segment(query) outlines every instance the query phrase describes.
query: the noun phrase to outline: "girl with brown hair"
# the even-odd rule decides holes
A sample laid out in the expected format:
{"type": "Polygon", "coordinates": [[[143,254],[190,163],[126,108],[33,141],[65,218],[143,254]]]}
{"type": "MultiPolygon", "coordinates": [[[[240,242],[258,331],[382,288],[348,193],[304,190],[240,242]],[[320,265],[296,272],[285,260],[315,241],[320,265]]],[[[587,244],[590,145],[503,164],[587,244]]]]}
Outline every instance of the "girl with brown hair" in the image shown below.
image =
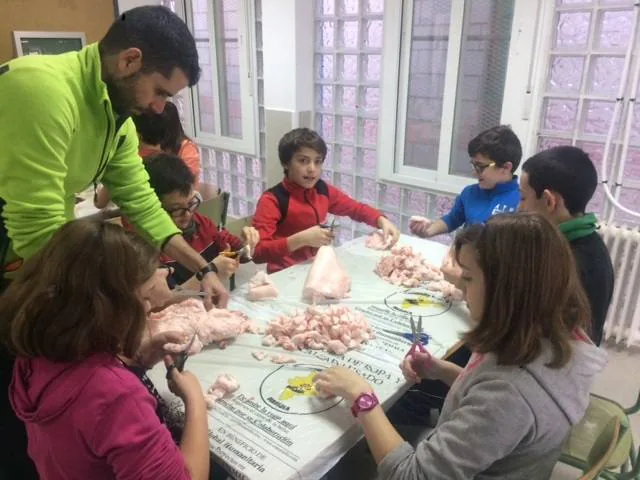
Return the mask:
{"type": "Polygon", "coordinates": [[[468,227],[455,240],[455,256],[462,269],[462,279],[471,320],[476,324],[463,338],[474,353],[465,368],[418,353],[406,358],[401,367],[406,378],[413,383],[422,379],[439,379],[451,386],[436,428],[414,448],[402,438],[388,420],[368,382],[349,369],[331,368],[315,376],[318,390],[345,398],[360,422],[381,479],[468,479],[537,480],[548,479],[571,426],[581,419],[589,402],[589,393],[594,377],[606,364],[606,355],[591,343],[583,330],[589,323],[589,306],[577,275],[571,250],[560,232],[542,216],[525,214],[496,215],[485,224],[468,227]]]}
{"type": "Polygon", "coordinates": [[[192,374],[175,370],[170,357],[164,357],[170,374],[169,387],[185,402],[186,422],[179,447],[175,444],[168,429],[163,425],[156,411],[157,401],[132,371],[137,362],[147,366],[162,359],[162,343],[177,339],[161,338],[159,342],[142,344],[148,311],[162,303],[166,286],[166,274],[158,270],[158,254],[150,245],[115,225],[88,220],[78,220],[64,225],[38,254],[26,262],[20,275],[0,299],[0,338],[16,358],[9,393],[11,404],[18,417],[26,424],[29,454],[43,480],[104,479],[207,479],[209,471],[208,435],[206,407],[199,382],[192,374]]]}

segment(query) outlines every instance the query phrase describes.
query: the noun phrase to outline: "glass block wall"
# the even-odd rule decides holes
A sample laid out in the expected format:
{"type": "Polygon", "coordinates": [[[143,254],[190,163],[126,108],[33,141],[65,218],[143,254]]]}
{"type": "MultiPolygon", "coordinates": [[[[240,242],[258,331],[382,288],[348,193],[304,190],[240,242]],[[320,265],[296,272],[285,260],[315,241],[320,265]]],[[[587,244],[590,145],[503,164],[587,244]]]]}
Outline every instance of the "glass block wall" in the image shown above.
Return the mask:
{"type": "MultiPolygon", "coordinates": [[[[407,233],[408,217],[414,214],[437,218],[451,208],[453,197],[424,190],[376,182],[376,140],[380,102],[383,0],[316,0],[315,79],[315,126],[328,143],[330,152],[325,165],[324,178],[358,199],[380,208],[407,233]]],[[[625,49],[630,40],[633,0],[557,0],[554,42],[548,54],[548,69],[539,129],[538,149],[574,142],[589,153],[599,169],[601,163],[607,129],[613,113],[613,104],[619,83],[625,49]]],[[[625,178],[640,182],[640,109],[636,109],[628,161],[625,170],[625,178]]],[[[640,191],[632,185],[622,189],[621,203],[629,207],[640,204],[640,191]]],[[[345,228],[340,229],[340,240],[345,241],[370,230],[366,227],[345,221],[345,228]]],[[[599,187],[589,209],[601,214],[604,204],[604,194],[599,187]]],[[[637,223],[639,219],[617,212],[615,218],[618,223],[637,223]]],[[[433,4],[433,0],[416,0],[417,9],[423,2],[433,4]]],[[[448,242],[451,237],[445,236],[439,241],[448,242]]]]}
{"type": "MultiPolygon", "coordinates": [[[[613,117],[615,100],[619,89],[626,50],[631,40],[634,0],[558,0],[554,20],[554,35],[548,56],[547,71],[539,131],[538,148],[543,149],[558,145],[574,144],[588,152],[598,168],[599,175],[607,132],[613,117]]],[[[640,182],[640,111],[636,106],[633,124],[629,153],[625,169],[625,181],[640,182]]],[[[620,202],[628,208],[637,209],[640,204],[640,189],[627,185],[621,191],[620,202]]],[[[601,214],[605,205],[605,196],[600,186],[589,207],[591,211],[601,214]]],[[[640,219],[617,211],[614,220],[618,223],[639,223],[640,219]]]]}
{"type": "MultiPolygon", "coordinates": [[[[315,127],[328,144],[329,149],[322,177],[350,195],[381,210],[407,234],[410,215],[420,215],[436,218],[449,211],[453,200],[450,196],[438,195],[416,188],[406,188],[376,181],[376,164],[377,132],[379,123],[382,58],[384,0],[316,0],[315,79],[315,127]]],[[[342,242],[371,231],[371,227],[341,219],[338,240],[342,242]]],[[[435,239],[448,244],[449,235],[435,239]]]]}
{"type": "MultiPolygon", "coordinates": [[[[257,63],[259,138],[259,156],[250,156],[200,145],[203,182],[217,185],[232,195],[228,214],[233,217],[245,217],[253,214],[258,200],[266,186],[265,149],[262,64],[261,0],[255,0],[256,31],[255,36],[257,63]]],[[[224,135],[235,137],[241,136],[240,109],[239,99],[240,91],[238,66],[237,31],[238,22],[243,20],[237,17],[237,0],[224,0],[219,4],[220,8],[218,23],[223,33],[218,40],[224,45],[224,64],[219,72],[224,81],[220,83],[225,87],[221,93],[221,107],[225,113],[222,120],[226,124],[217,127],[213,123],[213,92],[200,88],[198,98],[200,109],[200,123],[202,130],[214,132],[220,127],[224,135]]],[[[192,8],[194,31],[199,49],[202,79],[211,79],[212,75],[211,63],[208,49],[210,40],[206,25],[207,9],[216,3],[211,0],[192,0],[192,8]]],[[[162,0],[163,4],[175,11],[175,0],[162,0]]],[[[176,102],[181,108],[184,104],[185,98],[175,98],[176,102]]],[[[205,81],[198,85],[206,85],[205,81]]]]}

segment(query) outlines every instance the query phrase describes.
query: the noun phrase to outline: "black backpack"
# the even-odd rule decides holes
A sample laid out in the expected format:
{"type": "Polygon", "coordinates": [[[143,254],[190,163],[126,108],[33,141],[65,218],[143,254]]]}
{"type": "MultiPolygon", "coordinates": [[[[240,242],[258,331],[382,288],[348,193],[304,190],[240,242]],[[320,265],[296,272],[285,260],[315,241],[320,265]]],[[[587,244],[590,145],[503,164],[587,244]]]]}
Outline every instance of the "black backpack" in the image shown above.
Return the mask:
{"type": "MultiPolygon", "coordinates": [[[[290,194],[281,182],[275,186],[266,191],[274,195],[277,200],[281,216],[280,220],[276,223],[281,224],[285,220],[288,210],[290,194]]],[[[324,180],[320,179],[315,185],[314,188],[319,195],[329,196],[328,186],[324,180]]]]}

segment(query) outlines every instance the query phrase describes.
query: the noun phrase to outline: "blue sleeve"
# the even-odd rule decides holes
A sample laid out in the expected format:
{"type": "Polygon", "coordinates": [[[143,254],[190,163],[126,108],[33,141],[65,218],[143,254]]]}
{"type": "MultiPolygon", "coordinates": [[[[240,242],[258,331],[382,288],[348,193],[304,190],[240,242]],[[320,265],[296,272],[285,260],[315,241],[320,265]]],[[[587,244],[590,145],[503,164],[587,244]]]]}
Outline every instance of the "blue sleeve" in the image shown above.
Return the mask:
{"type": "Polygon", "coordinates": [[[466,220],[465,216],[464,205],[464,200],[466,188],[456,199],[453,207],[450,212],[446,215],[442,217],[442,219],[448,227],[448,232],[452,232],[464,224],[466,220]]]}
{"type": "Polygon", "coordinates": [[[510,212],[517,212],[520,204],[521,197],[519,189],[518,189],[513,192],[513,193],[510,199],[509,206],[511,208],[510,212]]]}

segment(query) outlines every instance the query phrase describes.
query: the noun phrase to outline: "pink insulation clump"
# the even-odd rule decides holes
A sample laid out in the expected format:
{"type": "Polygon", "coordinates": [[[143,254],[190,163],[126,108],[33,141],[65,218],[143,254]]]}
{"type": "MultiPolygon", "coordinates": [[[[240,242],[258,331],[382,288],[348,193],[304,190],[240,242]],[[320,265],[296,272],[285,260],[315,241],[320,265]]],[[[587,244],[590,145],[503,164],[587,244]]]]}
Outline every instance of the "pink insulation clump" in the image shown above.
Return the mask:
{"type": "Polygon", "coordinates": [[[238,390],[239,384],[235,378],[229,374],[222,374],[217,377],[216,381],[212,384],[204,395],[207,406],[208,409],[212,409],[217,401],[221,399],[225,396],[238,390]]]}
{"type": "Polygon", "coordinates": [[[256,327],[247,316],[240,312],[223,309],[213,309],[207,312],[201,300],[197,299],[188,299],[180,303],[172,305],[159,312],[151,314],[149,323],[151,336],[166,331],[176,331],[184,333],[187,338],[184,344],[166,344],[165,349],[177,353],[182,352],[190,340],[192,335],[196,333],[197,337],[190,349],[189,354],[199,353],[203,347],[214,342],[218,342],[223,347],[242,333],[255,331],[256,327]]]}
{"type": "Polygon", "coordinates": [[[252,302],[276,298],[280,294],[266,272],[262,271],[258,271],[250,280],[247,295],[247,299],[252,302]]]}
{"type": "Polygon", "coordinates": [[[424,284],[428,290],[441,293],[443,297],[452,300],[462,300],[464,294],[452,284],[445,280],[441,269],[429,263],[419,252],[415,252],[411,247],[405,246],[403,247],[394,247],[390,254],[380,259],[374,270],[381,278],[395,285],[407,287],[416,287],[424,284]]]}
{"type": "Polygon", "coordinates": [[[296,359],[293,357],[289,355],[282,354],[278,354],[271,357],[271,362],[277,364],[282,364],[295,363],[296,359]]]}
{"type": "Polygon", "coordinates": [[[415,287],[427,281],[438,281],[443,279],[441,269],[427,262],[419,252],[415,252],[411,247],[407,246],[392,248],[390,255],[386,255],[380,259],[374,270],[383,279],[395,285],[409,287],[415,287]]]}
{"type": "Polygon", "coordinates": [[[385,238],[383,232],[379,231],[375,231],[366,238],[365,245],[368,248],[376,250],[388,250],[391,245],[391,238],[385,238]]]}
{"type": "Polygon", "coordinates": [[[291,315],[283,315],[270,322],[267,328],[262,344],[266,346],[278,346],[290,351],[303,349],[326,350],[335,354],[341,355],[352,349],[360,349],[369,340],[376,337],[369,323],[362,313],[352,311],[349,307],[335,305],[325,308],[312,306],[301,312],[296,312],[291,315]]]}

